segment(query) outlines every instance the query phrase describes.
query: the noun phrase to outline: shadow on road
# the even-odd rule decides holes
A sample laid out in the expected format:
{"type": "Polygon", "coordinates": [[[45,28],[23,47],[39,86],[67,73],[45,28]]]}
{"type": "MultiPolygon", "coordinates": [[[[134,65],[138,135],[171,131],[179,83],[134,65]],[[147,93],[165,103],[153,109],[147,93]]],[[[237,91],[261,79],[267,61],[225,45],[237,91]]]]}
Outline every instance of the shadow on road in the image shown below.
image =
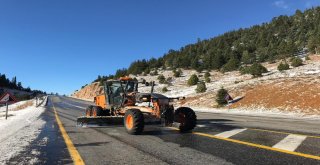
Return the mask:
{"type": "Polygon", "coordinates": [[[93,146],[102,146],[102,145],[110,143],[111,142],[96,142],[92,143],[80,144],[74,144],[75,147],[79,147],[88,146],[92,147],[93,146]]]}
{"type": "Polygon", "coordinates": [[[198,119],[197,122],[197,127],[195,129],[196,131],[205,132],[220,132],[227,131],[239,128],[243,128],[234,125],[234,121],[233,120],[225,119],[198,119]]]}

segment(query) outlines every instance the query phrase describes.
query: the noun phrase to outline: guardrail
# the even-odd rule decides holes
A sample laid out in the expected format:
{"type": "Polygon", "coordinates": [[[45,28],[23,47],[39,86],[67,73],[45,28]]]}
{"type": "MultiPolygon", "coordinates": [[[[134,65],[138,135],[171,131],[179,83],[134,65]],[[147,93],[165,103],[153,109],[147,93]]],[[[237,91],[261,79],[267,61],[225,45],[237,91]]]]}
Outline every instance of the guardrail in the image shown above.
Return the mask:
{"type": "Polygon", "coordinates": [[[43,105],[43,103],[47,98],[49,96],[43,96],[41,97],[36,97],[36,107],[39,107],[42,103],[43,105]]]}

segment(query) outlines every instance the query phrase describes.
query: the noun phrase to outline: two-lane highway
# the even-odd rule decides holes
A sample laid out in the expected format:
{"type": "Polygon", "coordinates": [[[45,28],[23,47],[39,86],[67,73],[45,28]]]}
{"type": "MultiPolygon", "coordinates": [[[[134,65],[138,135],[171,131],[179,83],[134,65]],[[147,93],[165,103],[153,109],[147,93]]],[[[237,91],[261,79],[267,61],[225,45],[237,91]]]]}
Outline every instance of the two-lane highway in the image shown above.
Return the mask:
{"type": "MultiPolygon", "coordinates": [[[[319,121],[311,121],[291,119],[237,115],[204,113],[197,113],[198,119],[198,124],[196,129],[191,133],[181,134],[173,128],[168,128],[153,126],[147,126],[142,135],[131,135],[127,134],[122,126],[98,126],[76,127],[76,117],[83,115],[84,110],[88,105],[93,103],[65,97],[50,97],[47,110],[45,114],[47,122],[51,124],[54,128],[49,131],[45,127],[44,131],[50,132],[50,135],[54,134],[59,137],[50,136],[48,139],[48,145],[55,139],[56,146],[46,147],[41,148],[43,153],[53,153],[47,150],[54,150],[60,152],[51,155],[51,159],[43,157],[38,158],[44,163],[62,164],[71,163],[73,158],[78,154],[85,164],[320,164],[320,134],[319,121]],[[53,117],[55,113],[55,110],[60,121],[77,153],[70,152],[70,146],[65,144],[55,117],[53,117]]],[[[26,152],[19,156],[27,156],[26,152]]]]}

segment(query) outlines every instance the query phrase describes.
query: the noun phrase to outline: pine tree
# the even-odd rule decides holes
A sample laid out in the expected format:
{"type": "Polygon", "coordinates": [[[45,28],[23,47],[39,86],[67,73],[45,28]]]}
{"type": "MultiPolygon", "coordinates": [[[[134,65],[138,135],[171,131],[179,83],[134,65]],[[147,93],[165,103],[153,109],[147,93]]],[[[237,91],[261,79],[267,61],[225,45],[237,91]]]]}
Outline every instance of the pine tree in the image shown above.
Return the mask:
{"type": "Polygon", "coordinates": [[[250,68],[250,74],[252,74],[254,78],[255,77],[261,77],[263,72],[264,73],[268,72],[268,70],[263,66],[259,63],[254,63],[250,68]]]}
{"type": "Polygon", "coordinates": [[[213,69],[220,69],[225,63],[225,59],[223,55],[219,54],[217,55],[216,55],[212,58],[211,67],[213,69]]]}
{"type": "Polygon", "coordinates": [[[195,89],[197,93],[202,93],[206,91],[207,90],[206,86],[204,82],[199,82],[201,83],[197,84],[197,88],[195,89]]]}
{"type": "Polygon", "coordinates": [[[299,67],[299,66],[303,65],[302,60],[300,58],[296,57],[292,59],[291,62],[291,66],[295,67],[299,67]]]}
{"type": "Polygon", "coordinates": [[[16,76],[14,76],[11,81],[12,86],[11,84],[12,88],[14,88],[16,89],[17,87],[17,83],[16,76]]]}
{"type": "Polygon", "coordinates": [[[308,49],[311,53],[315,54],[319,54],[320,53],[319,49],[320,51],[320,34],[318,37],[314,35],[312,35],[309,40],[308,43],[308,49]]]}
{"type": "Polygon", "coordinates": [[[169,92],[168,91],[167,87],[163,87],[162,90],[163,93],[169,92]]]}
{"type": "Polygon", "coordinates": [[[287,62],[283,63],[282,62],[277,66],[279,67],[277,67],[279,71],[288,70],[289,68],[289,64],[285,63],[287,62]]]}
{"type": "Polygon", "coordinates": [[[205,78],[208,78],[212,75],[208,72],[206,72],[204,75],[205,78]]]}
{"type": "Polygon", "coordinates": [[[194,74],[192,75],[191,76],[189,79],[187,84],[190,86],[196,85],[198,83],[199,79],[197,75],[194,74]]]}
{"type": "Polygon", "coordinates": [[[224,72],[233,71],[238,69],[240,63],[238,59],[234,57],[233,57],[223,66],[222,71],[224,72]]]}
{"type": "Polygon", "coordinates": [[[18,82],[17,86],[18,90],[22,90],[23,88],[22,83],[20,82],[18,82]]]}
{"type": "Polygon", "coordinates": [[[159,83],[162,84],[166,83],[166,77],[165,79],[164,74],[163,76],[162,74],[158,76],[159,83]]]}
{"type": "Polygon", "coordinates": [[[176,70],[175,68],[173,71],[174,77],[180,77],[182,73],[181,69],[176,70]]]}
{"type": "Polygon", "coordinates": [[[246,50],[245,50],[242,55],[242,57],[241,61],[245,64],[252,64],[254,61],[255,60],[253,55],[249,54],[250,53],[246,50]]]}
{"type": "Polygon", "coordinates": [[[216,102],[217,102],[219,106],[226,105],[228,103],[226,99],[226,97],[228,93],[227,89],[226,91],[222,86],[222,88],[218,90],[216,97],[216,102]]]}
{"type": "Polygon", "coordinates": [[[153,75],[156,75],[154,76],[158,75],[158,72],[156,68],[155,71],[154,70],[153,75]]]}
{"type": "Polygon", "coordinates": [[[210,77],[205,77],[205,81],[206,83],[210,83],[211,81],[210,77]]]}

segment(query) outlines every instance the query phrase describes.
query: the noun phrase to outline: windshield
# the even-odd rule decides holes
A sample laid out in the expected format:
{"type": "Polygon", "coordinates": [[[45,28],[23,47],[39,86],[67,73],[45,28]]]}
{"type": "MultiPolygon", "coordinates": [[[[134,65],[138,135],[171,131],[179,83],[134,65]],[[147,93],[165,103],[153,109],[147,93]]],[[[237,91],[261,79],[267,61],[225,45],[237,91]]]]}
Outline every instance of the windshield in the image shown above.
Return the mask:
{"type": "Polygon", "coordinates": [[[134,92],[135,88],[135,82],[131,81],[127,83],[126,90],[128,93],[133,92],[134,92]]]}

